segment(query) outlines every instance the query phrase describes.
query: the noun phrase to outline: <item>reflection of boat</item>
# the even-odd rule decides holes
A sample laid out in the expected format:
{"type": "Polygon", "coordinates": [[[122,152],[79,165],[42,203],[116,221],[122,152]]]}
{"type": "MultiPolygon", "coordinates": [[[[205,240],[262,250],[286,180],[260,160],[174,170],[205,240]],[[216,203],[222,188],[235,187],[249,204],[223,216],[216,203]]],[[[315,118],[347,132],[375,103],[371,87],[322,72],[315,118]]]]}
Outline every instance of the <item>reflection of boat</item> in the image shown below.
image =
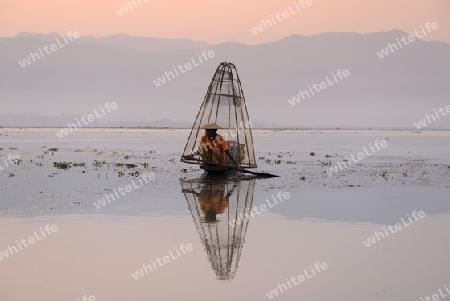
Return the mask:
{"type": "Polygon", "coordinates": [[[255,178],[237,178],[225,179],[222,177],[213,177],[209,176],[202,179],[181,182],[183,192],[188,204],[188,207],[192,215],[194,223],[207,253],[209,260],[216,275],[218,280],[232,280],[237,270],[244,242],[249,220],[245,219],[240,223],[234,223],[240,217],[250,214],[253,198],[255,183],[255,178]]]}
{"type": "MultiPolygon", "coordinates": [[[[218,133],[222,138],[228,142],[230,155],[238,165],[244,168],[257,168],[254,149],[251,125],[240,80],[236,68],[233,63],[222,62],[217,68],[210,84],[191,131],[182,156],[181,162],[200,165],[205,171],[216,173],[229,171],[229,168],[225,167],[212,166],[204,163],[206,159],[193,158],[192,154],[198,152],[200,148],[204,125],[215,125],[218,133]]],[[[215,162],[229,167],[233,167],[232,161],[227,157],[221,162],[215,162]]]]}

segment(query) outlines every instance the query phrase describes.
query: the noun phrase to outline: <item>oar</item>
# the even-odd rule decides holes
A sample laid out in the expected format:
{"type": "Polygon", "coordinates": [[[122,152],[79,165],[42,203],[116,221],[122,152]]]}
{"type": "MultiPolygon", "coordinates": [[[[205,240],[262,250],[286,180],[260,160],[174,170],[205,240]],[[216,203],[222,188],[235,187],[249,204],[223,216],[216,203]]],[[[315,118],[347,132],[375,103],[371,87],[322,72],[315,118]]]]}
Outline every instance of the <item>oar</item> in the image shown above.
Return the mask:
{"type": "Polygon", "coordinates": [[[240,171],[240,172],[252,174],[257,176],[260,177],[265,178],[278,177],[280,176],[268,173],[253,172],[245,169],[240,169],[238,170],[232,167],[220,164],[218,164],[201,160],[202,159],[194,159],[194,160],[205,163],[205,164],[209,165],[223,167],[232,170],[240,171]]]}

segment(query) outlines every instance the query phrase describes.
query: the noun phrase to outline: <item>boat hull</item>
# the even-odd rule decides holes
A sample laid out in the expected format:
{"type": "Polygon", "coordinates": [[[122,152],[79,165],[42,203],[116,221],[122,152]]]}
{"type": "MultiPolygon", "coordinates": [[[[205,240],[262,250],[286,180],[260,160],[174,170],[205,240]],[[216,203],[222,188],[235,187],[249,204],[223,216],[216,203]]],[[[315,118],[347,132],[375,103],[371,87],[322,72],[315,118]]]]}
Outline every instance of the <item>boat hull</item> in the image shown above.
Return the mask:
{"type": "Polygon", "coordinates": [[[211,174],[225,174],[234,172],[236,170],[228,168],[220,166],[206,165],[200,165],[200,168],[211,174]]]}

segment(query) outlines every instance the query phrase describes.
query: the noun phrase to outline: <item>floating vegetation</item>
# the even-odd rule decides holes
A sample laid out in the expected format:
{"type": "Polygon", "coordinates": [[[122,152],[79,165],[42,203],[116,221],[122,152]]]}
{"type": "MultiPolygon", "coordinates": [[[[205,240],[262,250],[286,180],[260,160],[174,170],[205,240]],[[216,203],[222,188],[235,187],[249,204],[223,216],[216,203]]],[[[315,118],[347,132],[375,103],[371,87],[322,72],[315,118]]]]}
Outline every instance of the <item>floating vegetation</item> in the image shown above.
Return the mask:
{"type": "Polygon", "coordinates": [[[326,158],[330,158],[331,156],[328,154],[325,155],[326,158]]]}
{"type": "Polygon", "coordinates": [[[331,161],[327,161],[329,162],[321,162],[322,166],[322,167],[327,166],[331,166],[331,161]]]}
{"type": "Polygon", "coordinates": [[[73,163],[73,167],[85,167],[85,163],[83,162],[79,163],[73,163]]]}
{"type": "Polygon", "coordinates": [[[281,164],[281,160],[275,160],[274,163],[277,164],[281,164]]]}
{"type": "Polygon", "coordinates": [[[278,158],[282,158],[282,155],[280,154],[278,154],[278,158]]]}
{"type": "Polygon", "coordinates": [[[142,164],[144,168],[148,168],[149,166],[150,165],[146,162],[142,164]]]}
{"type": "Polygon", "coordinates": [[[48,151],[51,152],[57,152],[58,150],[58,148],[49,148],[48,151]]]}
{"type": "Polygon", "coordinates": [[[8,177],[12,178],[10,177],[15,177],[15,174],[14,173],[10,173],[9,172],[8,177]]]}
{"type": "Polygon", "coordinates": [[[315,152],[310,152],[310,156],[315,156],[315,152]]]}
{"type": "Polygon", "coordinates": [[[267,159],[266,158],[265,163],[270,164],[271,164],[272,160],[271,162],[271,159],[267,159]]]}
{"type": "Polygon", "coordinates": [[[124,175],[124,173],[120,171],[118,173],[118,177],[123,177],[124,175]]]}
{"type": "MultiPolygon", "coordinates": [[[[259,160],[265,160],[265,157],[258,157],[259,160]]],[[[449,166],[449,168],[450,168],[450,167],[449,166]]]]}
{"type": "Polygon", "coordinates": [[[98,167],[100,167],[107,164],[106,161],[100,161],[94,160],[93,166],[98,167]]]}
{"type": "Polygon", "coordinates": [[[53,162],[53,166],[58,169],[66,170],[72,167],[72,162],[53,162]]]}
{"type": "Polygon", "coordinates": [[[136,164],[120,163],[116,163],[116,166],[119,167],[125,167],[129,169],[136,168],[137,166],[136,164]]]}
{"type": "Polygon", "coordinates": [[[295,161],[286,161],[286,164],[297,164],[297,162],[295,161]]]}
{"type": "Polygon", "coordinates": [[[306,179],[306,177],[302,176],[300,178],[301,181],[305,181],[306,179]]]}
{"type": "Polygon", "coordinates": [[[387,182],[387,178],[388,176],[387,171],[384,171],[384,172],[380,174],[387,182]]]}

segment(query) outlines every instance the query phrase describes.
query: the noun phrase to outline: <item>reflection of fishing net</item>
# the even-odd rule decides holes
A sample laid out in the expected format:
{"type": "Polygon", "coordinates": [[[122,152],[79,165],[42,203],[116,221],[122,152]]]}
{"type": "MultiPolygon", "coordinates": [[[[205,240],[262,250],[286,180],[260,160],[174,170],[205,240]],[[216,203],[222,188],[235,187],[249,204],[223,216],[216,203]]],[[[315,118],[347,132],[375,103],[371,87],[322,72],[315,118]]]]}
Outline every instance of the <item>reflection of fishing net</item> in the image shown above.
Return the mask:
{"type": "MultiPolygon", "coordinates": [[[[252,132],[241,83],[234,64],[223,62],[218,66],[209,86],[186,145],[183,154],[185,156],[195,152],[199,147],[201,139],[204,133],[201,127],[208,123],[215,123],[221,127],[217,132],[225,138],[230,144],[230,151],[237,162],[248,168],[257,167],[254,151],[252,132]]],[[[182,158],[182,162],[193,163],[182,158]]]]}
{"type": "Polygon", "coordinates": [[[195,225],[208,256],[208,258],[216,275],[218,280],[232,280],[237,270],[248,225],[248,219],[243,220],[241,223],[236,223],[234,227],[229,225],[241,217],[250,214],[254,194],[255,178],[237,182],[207,183],[196,181],[190,181],[182,182],[181,185],[194,221],[195,225]],[[211,215],[211,207],[217,208],[215,220],[211,215]],[[209,202],[210,206],[204,206],[209,202]],[[210,195],[212,198],[208,199],[210,195]]]}

